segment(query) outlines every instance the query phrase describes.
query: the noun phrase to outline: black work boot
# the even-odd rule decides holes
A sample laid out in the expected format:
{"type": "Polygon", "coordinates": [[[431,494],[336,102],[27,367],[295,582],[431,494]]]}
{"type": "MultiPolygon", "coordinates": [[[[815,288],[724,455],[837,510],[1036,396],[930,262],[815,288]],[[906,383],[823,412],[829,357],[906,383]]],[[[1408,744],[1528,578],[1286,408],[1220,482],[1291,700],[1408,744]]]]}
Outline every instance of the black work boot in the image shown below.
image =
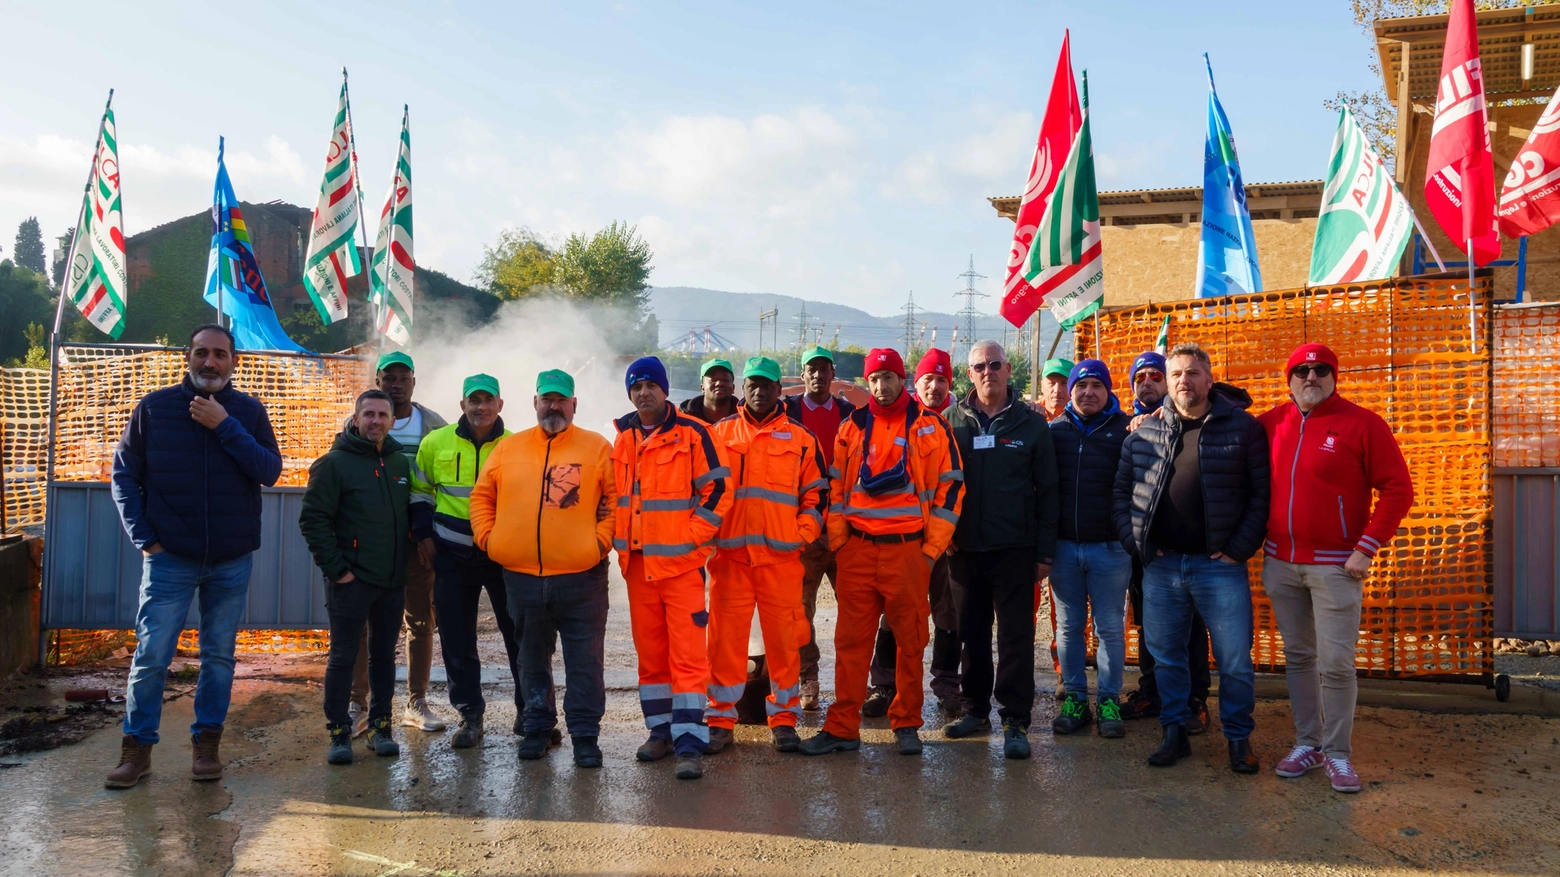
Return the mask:
{"type": "Polygon", "coordinates": [[[1093,724],[1093,715],[1086,697],[1081,695],[1068,694],[1062,704],[1059,714],[1053,721],[1053,732],[1062,735],[1071,734],[1089,727],[1093,724]]]}
{"type": "Polygon", "coordinates": [[[705,750],[705,754],[716,754],[734,743],[734,730],[721,727],[709,727],[709,741],[705,750]]]}
{"type": "Polygon", "coordinates": [[[525,760],[538,760],[545,756],[549,747],[553,745],[552,738],[552,731],[525,734],[517,748],[518,757],[525,760]]]}
{"type": "Polygon", "coordinates": [[[895,688],[891,686],[881,686],[873,689],[861,707],[861,715],[865,718],[876,718],[885,716],[896,694],[895,688]]]}
{"type": "Polygon", "coordinates": [[[992,725],[988,717],[971,712],[967,712],[957,720],[944,726],[942,732],[947,738],[957,739],[979,734],[989,733],[992,729],[992,725]]]}
{"type": "Polygon", "coordinates": [[[1031,746],[1028,739],[1028,728],[1015,719],[1009,719],[1003,723],[1004,737],[1004,758],[1019,760],[1028,759],[1031,755],[1031,746]]]}
{"type": "Polygon", "coordinates": [[[478,715],[463,716],[456,731],[452,736],[450,745],[454,748],[470,748],[478,745],[484,736],[483,717],[478,715]]]}
{"type": "Polygon", "coordinates": [[[327,763],[335,765],[350,765],[353,761],[351,741],[353,722],[341,725],[328,725],[330,743],[327,756],[327,763]]]}
{"type": "Polygon", "coordinates": [[[836,736],[826,730],[819,733],[801,742],[799,750],[803,755],[819,755],[842,751],[854,751],[860,748],[860,738],[849,739],[836,736]]]}
{"type": "Polygon", "coordinates": [[[1230,770],[1240,774],[1256,774],[1259,769],[1259,760],[1252,750],[1248,739],[1232,740],[1228,742],[1230,770]]]}
{"type": "Polygon", "coordinates": [[[793,753],[799,750],[801,743],[801,739],[794,727],[787,725],[780,725],[772,729],[773,747],[776,751],[783,753],[793,753]]]}
{"type": "Polygon", "coordinates": [[[598,737],[572,736],[573,759],[576,768],[601,768],[603,761],[603,755],[598,743],[598,737]]]}
{"type": "Polygon", "coordinates": [[[375,719],[371,719],[369,725],[369,745],[376,755],[384,757],[397,757],[400,751],[398,743],[394,739],[392,735],[390,718],[386,716],[375,719]]]}
{"type": "Polygon", "coordinates": [[[1178,761],[1191,755],[1191,749],[1185,726],[1178,723],[1164,726],[1162,740],[1158,748],[1147,757],[1148,765],[1159,767],[1170,767],[1178,761]]]}
{"type": "Polygon", "coordinates": [[[894,728],[894,733],[899,754],[904,755],[920,755],[923,751],[923,746],[917,728],[894,728]]]}

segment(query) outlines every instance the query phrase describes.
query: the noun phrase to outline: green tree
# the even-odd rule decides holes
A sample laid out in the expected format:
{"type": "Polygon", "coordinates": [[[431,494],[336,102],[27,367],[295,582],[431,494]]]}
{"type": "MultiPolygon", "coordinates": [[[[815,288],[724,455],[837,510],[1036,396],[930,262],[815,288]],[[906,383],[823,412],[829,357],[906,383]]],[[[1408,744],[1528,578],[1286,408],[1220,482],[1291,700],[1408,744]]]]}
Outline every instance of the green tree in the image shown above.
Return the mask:
{"type": "Polygon", "coordinates": [[[530,229],[522,227],[517,229],[504,229],[493,246],[484,247],[484,255],[476,271],[476,282],[501,299],[513,300],[554,291],[555,255],[550,247],[530,229]]]}
{"type": "Polygon", "coordinates": [[[32,324],[50,324],[54,302],[50,290],[43,276],[8,260],[0,261],[0,362],[19,362],[25,359],[31,345],[27,332],[32,324]]]}
{"type": "Polygon", "coordinates": [[[18,266],[28,269],[40,275],[47,276],[47,266],[40,226],[36,217],[30,217],[19,224],[13,249],[13,259],[18,266]]]}
{"type": "Polygon", "coordinates": [[[49,368],[49,357],[48,344],[43,323],[30,323],[25,331],[25,335],[29,344],[27,352],[19,364],[22,368],[43,369],[49,368]]]}
{"type": "Polygon", "coordinates": [[[648,286],[653,255],[647,243],[639,237],[635,226],[615,221],[590,237],[577,233],[569,236],[557,257],[554,279],[568,297],[639,309],[648,306],[648,286]]]}

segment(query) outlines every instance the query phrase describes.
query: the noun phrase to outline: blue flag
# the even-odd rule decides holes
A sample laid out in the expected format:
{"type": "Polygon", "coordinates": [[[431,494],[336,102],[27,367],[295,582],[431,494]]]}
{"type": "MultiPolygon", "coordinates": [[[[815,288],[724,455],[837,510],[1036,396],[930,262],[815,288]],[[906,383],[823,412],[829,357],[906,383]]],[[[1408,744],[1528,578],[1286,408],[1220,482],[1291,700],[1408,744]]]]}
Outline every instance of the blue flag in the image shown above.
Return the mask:
{"type": "Polygon", "coordinates": [[[1229,123],[1216,94],[1210,63],[1205,53],[1209,79],[1208,130],[1205,151],[1205,172],[1196,291],[1197,297],[1216,297],[1262,291],[1262,284],[1255,241],[1234,141],[1229,123]]]}
{"type": "Polygon", "coordinates": [[[204,299],[230,318],[230,327],[236,338],[238,348],[249,350],[278,350],[309,353],[306,349],[292,341],[280,324],[253,251],[240,205],[230,182],[223,159],[225,141],[219,140],[218,164],[212,210],[213,230],[204,299]]]}

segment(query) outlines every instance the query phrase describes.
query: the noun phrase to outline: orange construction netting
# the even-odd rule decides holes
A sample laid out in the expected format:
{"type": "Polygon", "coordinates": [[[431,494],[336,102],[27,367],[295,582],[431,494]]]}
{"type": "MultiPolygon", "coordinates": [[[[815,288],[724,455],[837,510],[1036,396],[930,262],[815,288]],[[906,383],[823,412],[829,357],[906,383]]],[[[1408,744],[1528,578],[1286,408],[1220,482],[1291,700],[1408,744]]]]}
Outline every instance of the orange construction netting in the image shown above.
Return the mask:
{"type": "Polygon", "coordinates": [[[1555,369],[1560,362],[1560,302],[1498,306],[1495,312],[1494,409],[1494,458],[1496,467],[1560,467],[1560,373],[1555,369]]]}
{"type": "Polygon", "coordinates": [[[4,500],[0,505],[0,532],[9,532],[44,524],[44,515],[47,445],[47,418],[49,387],[49,371],[36,369],[8,368],[0,370],[0,471],[4,473],[0,485],[4,500]]]}
{"type": "MultiPolygon", "coordinates": [[[[1307,342],[1326,342],[1341,358],[1340,394],[1382,415],[1393,428],[1413,475],[1416,502],[1391,544],[1379,555],[1365,589],[1356,667],[1363,675],[1387,677],[1466,676],[1493,672],[1493,602],[1490,315],[1488,278],[1481,278],[1474,330],[1480,342],[1471,349],[1468,286],[1465,280],[1407,278],[1381,283],[1261,293],[1230,298],[1171,302],[1105,312],[1075,328],[1079,355],[1098,356],[1120,374],[1139,352],[1152,349],[1166,315],[1170,315],[1169,344],[1195,340],[1211,354],[1216,379],[1238,385],[1251,394],[1255,415],[1289,399],[1282,367],[1292,349],[1307,342]]],[[[1259,671],[1276,672],[1285,665],[1281,639],[1260,579],[1261,561],[1251,564],[1256,636],[1252,655],[1259,671]]],[[[1129,642],[1129,655],[1136,659],[1135,633],[1129,642]]]]}
{"type": "MultiPolygon", "coordinates": [[[[134,631],[116,630],[47,630],[47,663],[51,665],[78,665],[133,653],[137,642],[134,631]]],[[[253,654],[317,652],[329,650],[329,638],[327,630],[239,630],[236,640],[236,652],[253,654]]],[[[197,657],[199,653],[198,631],[182,630],[176,653],[182,657],[197,657]]]]}

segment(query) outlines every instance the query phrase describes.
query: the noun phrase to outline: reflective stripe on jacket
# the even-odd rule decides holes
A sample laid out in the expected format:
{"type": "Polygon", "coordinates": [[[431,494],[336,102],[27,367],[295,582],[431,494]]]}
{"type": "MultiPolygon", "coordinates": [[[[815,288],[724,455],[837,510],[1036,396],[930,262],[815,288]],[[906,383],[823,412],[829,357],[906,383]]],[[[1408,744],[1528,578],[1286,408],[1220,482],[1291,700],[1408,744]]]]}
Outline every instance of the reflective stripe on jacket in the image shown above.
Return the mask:
{"type": "Polygon", "coordinates": [[[517,433],[499,442],[484,465],[470,496],[471,525],[476,544],[505,569],[528,575],[564,575],[583,572],[601,563],[610,549],[614,524],[610,511],[617,497],[612,470],[610,444],[600,434],[572,425],[552,437],[538,426],[517,433]]]}
{"type": "Polygon", "coordinates": [[[778,407],[769,419],[759,424],[744,405],[736,415],[721,420],[711,429],[730,471],[733,505],[725,514],[717,539],[717,551],[755,565],[773,564],[797,556],[802,548],[824,532],[829,483],[821,449],[812,433],[785,415],[778,407]]]}
{"type": "Polygon", "coordinates": [[[476,446],[467,418],[463,414],[457,423],[436,429],[424,435],[412,466],[411,511],[412,533],[414,540],[433,538],[441,550],[449,549],[462,556],[468,556],[474,549],[469,507],[471,494],[481,468],[501,440],[510,435],[500,418],[495,421],[493,433],[480,447],[476,446]]]}
{"type": "Polygon", "coordinates": [[[646,436],[636,411],[621,418],[615,424],[619,431],[614,444],[612,458],[618,496],[613,546],[618,552],[620,566],[627,575],[630,551],[642,553],[646,579],[671,577],[701,567],[713,551],[716,535],[733,500],[728,484],[730,473],[707,426],[667,403],[667,417],[646,436]]]}
{"type": "Polygon", "coordinates": [[[872,417],[872,436],[865,435],[870,407],[858,409],[841,425],[831,470],[830,515],[827,522],[831,547],[837,551],[847,540],[850,527],[872,535],[924,533],[923,552],[930,558],[940,557],[950,544],[962,508],[964,479],[959,452],[948,425],[939,415],[925,411],[913,398],[908,403],[908,429],[905,416],[872,417]],[[857,484],[863,453],[879,448],[872,461],[877,470],[893,466],[898,455],[886,453],[899,440],[903,440],[910,483],[900,491],[872,496],[857,484]],[[879,466],[878,457],[887,465],[879,466]]]}

